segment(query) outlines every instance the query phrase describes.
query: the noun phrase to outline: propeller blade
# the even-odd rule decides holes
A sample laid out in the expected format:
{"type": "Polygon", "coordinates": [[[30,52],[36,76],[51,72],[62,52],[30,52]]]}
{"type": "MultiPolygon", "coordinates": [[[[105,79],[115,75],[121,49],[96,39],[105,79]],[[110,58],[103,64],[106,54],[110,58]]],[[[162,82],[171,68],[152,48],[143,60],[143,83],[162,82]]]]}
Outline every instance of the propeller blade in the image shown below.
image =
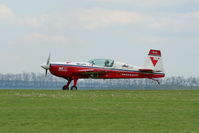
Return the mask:
{"type": "Polygon", "coordinates": [[[51,54],[50,52],[47,60],[46,65],[49,65],[51,56],[51,54]]]}
{"type": "Polygon", "coordinates": [[[51,54],[50,52],[47,60],[44,64],[41,64],[41,66],[44,70],[45,68],[45,76],[47,76],[48,71],[50,67],[50,62],[51,54]]]}

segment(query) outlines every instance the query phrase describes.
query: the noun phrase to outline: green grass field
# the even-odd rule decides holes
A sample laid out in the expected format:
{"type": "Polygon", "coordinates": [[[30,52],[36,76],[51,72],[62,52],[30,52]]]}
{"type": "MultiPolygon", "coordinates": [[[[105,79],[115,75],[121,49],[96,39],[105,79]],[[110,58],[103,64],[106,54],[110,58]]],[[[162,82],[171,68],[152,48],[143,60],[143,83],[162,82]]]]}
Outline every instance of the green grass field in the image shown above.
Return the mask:
{"type": "Polygon", "coordinates": [[[91,133],[127,133],[125,132],[134,133],[199,133],[199,90],[127,90],[123,91],[113,90],[102,90],[98,91],[94,90],[90,91],[59,91],[47,90],[43,91],[39,90],[0,90],[0,133],[68,133],[74,133],[78,132],[91,133]]]}

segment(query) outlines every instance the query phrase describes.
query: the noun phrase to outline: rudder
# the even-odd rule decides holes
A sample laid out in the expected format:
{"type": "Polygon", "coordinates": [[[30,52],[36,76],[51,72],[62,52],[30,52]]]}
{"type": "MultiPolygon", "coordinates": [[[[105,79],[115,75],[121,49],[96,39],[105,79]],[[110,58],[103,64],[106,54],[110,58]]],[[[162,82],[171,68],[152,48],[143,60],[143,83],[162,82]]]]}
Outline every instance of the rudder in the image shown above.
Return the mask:
{"type": "Polygon", "coordinates": [[[155,71],[162,72],[164,72],[163,65],[162,57],[161,52],[162,51],[158,50],[151,49],[149,52],[148,56],[145,63],[144,64],[144,68],[147,69],[151,69],[155,71]]]}

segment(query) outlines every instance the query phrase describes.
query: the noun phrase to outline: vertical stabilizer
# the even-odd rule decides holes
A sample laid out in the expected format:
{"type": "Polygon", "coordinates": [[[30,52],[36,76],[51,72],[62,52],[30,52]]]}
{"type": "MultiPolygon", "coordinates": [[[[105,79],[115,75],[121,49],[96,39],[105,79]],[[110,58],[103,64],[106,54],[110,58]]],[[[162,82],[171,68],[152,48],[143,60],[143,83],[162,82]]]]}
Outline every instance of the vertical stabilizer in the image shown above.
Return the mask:
{"type": "Polygon", "coordinates": [[[159,71],[164,72],[163,65],[162,57],[161,52],[160,50],[155,50],[151,49],[149,53],[145,63],[144,65],[144,69],[151,69],[155,71],[159,71]]]}

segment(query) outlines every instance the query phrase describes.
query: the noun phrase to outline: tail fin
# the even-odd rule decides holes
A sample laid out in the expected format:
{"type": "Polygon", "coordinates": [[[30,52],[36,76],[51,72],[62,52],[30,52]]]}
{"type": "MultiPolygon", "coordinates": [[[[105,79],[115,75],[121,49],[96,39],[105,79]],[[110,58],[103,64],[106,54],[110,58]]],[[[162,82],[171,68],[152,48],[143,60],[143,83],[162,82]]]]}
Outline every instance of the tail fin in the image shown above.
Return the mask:
{"type": "Polygon", "coordinates": [[[147,69],[151,69],[155,71],[159,71],[164,72],[162,59],[161,52],[160,50],[155,50],[151,49],[149,53],[146,61],[144,65],[144,68],[147,69]]]}

